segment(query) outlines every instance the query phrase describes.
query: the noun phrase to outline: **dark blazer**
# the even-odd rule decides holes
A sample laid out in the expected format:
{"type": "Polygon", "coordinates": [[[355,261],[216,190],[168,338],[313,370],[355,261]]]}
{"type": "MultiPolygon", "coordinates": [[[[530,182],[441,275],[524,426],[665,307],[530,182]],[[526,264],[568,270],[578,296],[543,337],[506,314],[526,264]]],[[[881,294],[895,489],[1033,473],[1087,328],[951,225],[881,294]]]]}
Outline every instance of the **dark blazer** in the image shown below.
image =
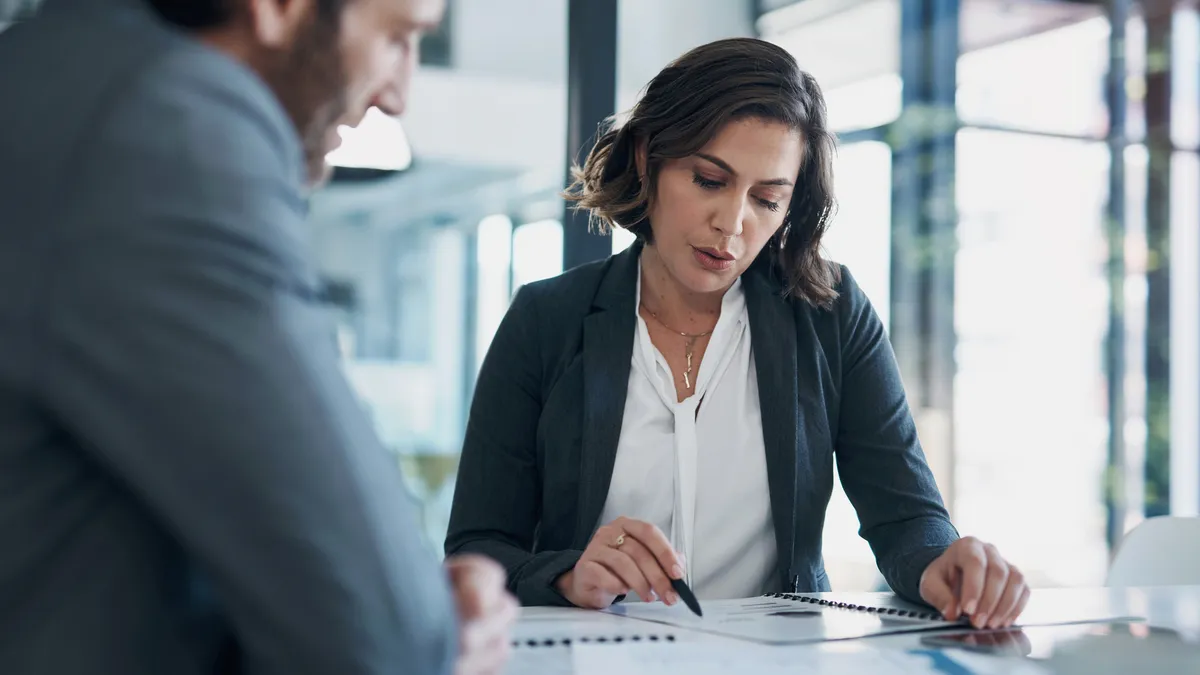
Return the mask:
{"type": "Polygon", "coordinates": [[[448,673],[459,647],[453,603],[444,572],[422,537],[397,468],[343,375],[326,309],[316,299],[314,270],[306,259],[302,147],[293,125],[270,89],[246,66],[163,25],[144,0],[48,0],[37,17],[0,32],[0,305],[0,673],[135,675],[448,673]]]}
{"type": "MultiPolygon", "coordinates": [[[[521,289],[496,334],[480,373],[466,433],[445,552],[478,552],[499,560],[508,570],[510,588],[524,605],[567,604],[552,583],[575,564],[596,528],[609,490],[622,422],[635,337],[637,268],[641,247],[636,244],[623,253],[521,289]]],[[[821,555],[823,520],[832,488],[834,463],[887,583],[901,596],[919,602],[919,580],[924,568],[957,538],[921,449],[893,354],[881,321],[849,273],[843,267],[838,300],[829,311],[784,298],[778,275],[760,258],[743,276],[761,406],[770,495],[778,553],[778,588],[801,593],[830,590],[821,555]]]]}

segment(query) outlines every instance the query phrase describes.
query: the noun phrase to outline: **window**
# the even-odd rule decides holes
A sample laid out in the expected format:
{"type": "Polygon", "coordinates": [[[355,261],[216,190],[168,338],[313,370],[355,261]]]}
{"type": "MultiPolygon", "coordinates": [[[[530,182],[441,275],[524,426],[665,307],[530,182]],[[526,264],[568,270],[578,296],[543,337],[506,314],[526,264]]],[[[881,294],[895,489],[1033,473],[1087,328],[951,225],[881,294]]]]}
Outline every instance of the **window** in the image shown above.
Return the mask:
{"type": "Polygon", "coordinates": [[[491,341],[507,310],[511,297],[510,283],[511,279],[513,227],[510,219],[502,214],[485,217],[478,225],[476,260],[477,271],[476,290],[477,313],[475,342],[476,370],[481,366],[491,341]]]}
{"type": "Polygon", "coordinates": [[[1108,21],[1099,17],[1063,28],[1011,41],[965,54],[959,58],[957,104],[960,116],[966,124],[992,126],[1102,138],[1107,131],[1107,111],[1104,99],[1104,80],[1108,65],[1108,21]]]}
{"type": "Polygon", "coordinates": [[[611,235],[612,243],[612,249],[614,254],[623,251],[635,242],[636,236],[630,231],[624,228],[613,228],[611,235]]]}
{"type": "Polygon", "coordinates": [[[1106,245],[1103,228],[1108,176],[1108,150],[1103,143],[969,129],[958,133],[957,192],[959,215],[955,292],[957,344],[954,410],[955,484],[953,509],[959,529],[995,543],[1009,559],[1019,560],[1035,584],[1101,584],[1107,560],[1104,496],[1108,425],[1103,349],[1107,325],[1106,245]]]}
{"type": "Polygon", "coordinates": [[[396,345],[395,355],[398,360],[409,362],[426,362],[430,359],[433,337],[429,329],[431,314],[429,283],[429,236],[407,236],[405,245],[399,249],[395,262],[395,285],[393,291],[396,345]]]}
{"type": "Polygon", "coordinates": [[[514,292],[523,285],[555,276],[562,272],[563,258],[563,226],[558,220],[551,219],[523,224],[513,232],[513,259],[512,266],[513,280],[512,287],[514,292]]]}

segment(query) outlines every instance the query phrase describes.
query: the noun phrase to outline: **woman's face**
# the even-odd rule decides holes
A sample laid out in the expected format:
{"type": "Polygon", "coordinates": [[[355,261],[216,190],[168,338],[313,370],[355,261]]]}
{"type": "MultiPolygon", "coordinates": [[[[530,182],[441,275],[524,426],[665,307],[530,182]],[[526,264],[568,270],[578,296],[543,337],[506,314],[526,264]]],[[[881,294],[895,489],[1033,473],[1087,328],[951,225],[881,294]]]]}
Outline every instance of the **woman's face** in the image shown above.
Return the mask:
{"type": "Polygon", "coordinates": [[[750,118],[729,123],[713,139],[693,156],[666,161],[661,168],[649,212],[654,248],[669,273],[684,289],[701,294],[725,291],[744,272],[783,223],[803,158],[803,141],[799,132],[783,124],[750,118]]]}

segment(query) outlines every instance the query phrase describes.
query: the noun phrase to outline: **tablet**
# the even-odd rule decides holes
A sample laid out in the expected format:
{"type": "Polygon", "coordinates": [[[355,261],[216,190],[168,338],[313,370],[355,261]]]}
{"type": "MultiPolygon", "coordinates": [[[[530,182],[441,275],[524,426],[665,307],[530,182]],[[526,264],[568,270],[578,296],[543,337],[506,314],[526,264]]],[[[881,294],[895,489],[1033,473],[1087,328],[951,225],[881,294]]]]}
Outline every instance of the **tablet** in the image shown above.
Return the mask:
{"type": "Polygon", "coordinates": [[[1130,620],[989,630],[965,630],[924,635],[921,639],[922,646],[934,648],[954,648],[1000,656],[1021,656],[1042,660],[1055,660],[1074,657],[1085,653],[1093,657],[1105,654],[1143,659],[1143,663],[1171,655],[1200,659],[1200,644],[1190,640],[1173,630],[1151,626],[1139,620],[1130,620]]]}

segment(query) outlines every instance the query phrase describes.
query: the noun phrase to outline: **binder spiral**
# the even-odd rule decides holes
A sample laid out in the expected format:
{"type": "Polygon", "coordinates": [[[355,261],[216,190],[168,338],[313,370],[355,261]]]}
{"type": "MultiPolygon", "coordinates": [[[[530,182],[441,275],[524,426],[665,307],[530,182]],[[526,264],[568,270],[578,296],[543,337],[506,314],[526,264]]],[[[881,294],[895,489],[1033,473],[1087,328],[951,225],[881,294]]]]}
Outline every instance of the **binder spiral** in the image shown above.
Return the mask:
{"type": "Polygon", "coordinates": [[[573,643],[584,644],[595,643],[602,644],[611,643],[618,644],[626,642],[638,643],[644,641],[653,643],[658,642],[674,642],[676,638],[673,634],[664,634],[651,633],[643,634],[603,636],[603,635],[593,637],[585,636],[571,638],[567,637],[557,638],[513,640],[510,645],[515,649],[521,648],[570,647],[573,643]]]}
{"type": "Polygon", "coordinates": [[[768,597],[806,603],[830,608],[873,613],[883,616],[931,621],[942,621],[942,615],[932,612],[869,606],[798,595],[789,593],[775,593],[764,596],[768,597]]]}

